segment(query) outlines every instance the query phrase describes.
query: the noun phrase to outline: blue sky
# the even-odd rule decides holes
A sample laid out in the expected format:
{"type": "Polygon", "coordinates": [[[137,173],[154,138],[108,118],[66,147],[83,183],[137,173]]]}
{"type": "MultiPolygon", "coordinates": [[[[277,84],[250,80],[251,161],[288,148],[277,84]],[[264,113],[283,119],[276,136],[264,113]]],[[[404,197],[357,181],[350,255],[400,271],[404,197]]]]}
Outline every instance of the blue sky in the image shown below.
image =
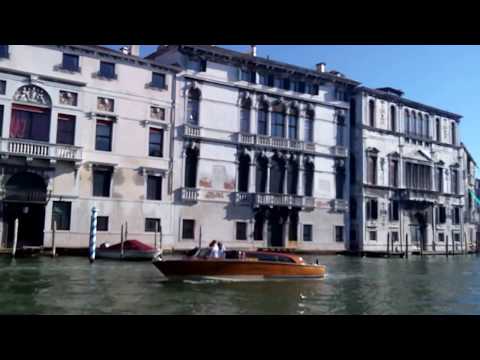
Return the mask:
{"type": "MultiPolygon", "coordinates": [[[[476,108],[480,103],[480,92],[478,88],[480,84],[480,46],[474,45],[461,46],[457,45],[311,45],[257,45],[257,55],[264,57],[268,56],[272,59],[311,68],[318,62],[325,62],[328,70],[338,70],[350,78],[360,82],[364,85],[375,88],[389,86],[403,90],[407,98],[462,115],[461,130],[462,140],[480,166],[480,142],[477,137],[479,129],[476,108]]],[[[250,45],[217,45],[239,51],[248,51],[250,45]]],[[[155,50],[158,45],[144,45],[141,49],[141,56],[146,55],[155,50]]],[[[117,49],[122,45],[107,45],[117,49]]]]}

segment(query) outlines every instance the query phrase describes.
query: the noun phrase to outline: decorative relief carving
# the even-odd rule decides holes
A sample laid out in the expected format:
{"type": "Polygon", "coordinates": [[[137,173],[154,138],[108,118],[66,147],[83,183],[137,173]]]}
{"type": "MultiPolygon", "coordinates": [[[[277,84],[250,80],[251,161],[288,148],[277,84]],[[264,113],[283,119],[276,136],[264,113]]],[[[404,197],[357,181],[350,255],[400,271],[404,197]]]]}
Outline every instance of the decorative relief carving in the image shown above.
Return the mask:
{"type": "Polygon", "coordinates": [[[60,104],[65,105],[73,106],[77,106],[78,100],[78,94],[74,92],[64,91],[61,90],[60,92],[60,96],[59,100],[60,104]]]}
{"type": "Polygon", "coordinates": [[[165,120],[165,109],[155,106],[151,106],[150,111],[150,116],[152,119],[161,120],[165,120]]]}
{"type": "Polygon", "coordinates": [[[29,103],[42,105],[47,106],[51,106],[51,102],[50,97],[46,91],[39,87],[34,85],[27,85],[18,89],[14,95],[13,100],[16,101],[29,103]]]}
{"type": "Polygon", "coordinates": [[[109,98],[98,97],[97,100],[97,110],[107,112],[113,112],[114,110],[114,100],[109,98]]]}

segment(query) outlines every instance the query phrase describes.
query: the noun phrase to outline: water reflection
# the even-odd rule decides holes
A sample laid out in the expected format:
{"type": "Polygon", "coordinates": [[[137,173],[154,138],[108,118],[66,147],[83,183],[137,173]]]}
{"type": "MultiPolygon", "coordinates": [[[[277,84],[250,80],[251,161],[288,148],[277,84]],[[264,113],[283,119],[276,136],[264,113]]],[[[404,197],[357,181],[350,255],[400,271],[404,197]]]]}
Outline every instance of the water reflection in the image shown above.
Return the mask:
{"type": "Polygon", "coordinates": [[[92,266],[86,258],[65,257],[10,260],[7,256],[0,259],[0,312],[4,314],[220,314],[455,314],[480,314],[480,258],[475,256],[437,257],[415,257],[408,259],[377,259],[332,256],[318,258],[327,266],[328,274],[324,280],[299,281],[227,282],[212,281],[190,282],[167,282],[150,263],[134,263],[97,260],[92,266]]]}

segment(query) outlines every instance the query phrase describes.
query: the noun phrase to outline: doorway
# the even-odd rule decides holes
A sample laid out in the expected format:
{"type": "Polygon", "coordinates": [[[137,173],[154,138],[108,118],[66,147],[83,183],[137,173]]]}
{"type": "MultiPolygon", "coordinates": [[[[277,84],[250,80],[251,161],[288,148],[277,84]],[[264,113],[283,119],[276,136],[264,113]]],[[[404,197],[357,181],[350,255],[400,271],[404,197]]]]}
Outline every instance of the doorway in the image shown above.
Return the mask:
{"type": "Polygon", "coordinates": [[[45,204],[46,206],[46,185],[44,179],[39,175],[25,171],[13,175],[7,182],[5,188],[6,194],[4,202],[4,221],[7,247],[12,247],[14,240],[14,229],[15,219],[19,219],[19,224],[17,242],[17,247],[32,246],[42,246],[44,238],[45,204]]]}

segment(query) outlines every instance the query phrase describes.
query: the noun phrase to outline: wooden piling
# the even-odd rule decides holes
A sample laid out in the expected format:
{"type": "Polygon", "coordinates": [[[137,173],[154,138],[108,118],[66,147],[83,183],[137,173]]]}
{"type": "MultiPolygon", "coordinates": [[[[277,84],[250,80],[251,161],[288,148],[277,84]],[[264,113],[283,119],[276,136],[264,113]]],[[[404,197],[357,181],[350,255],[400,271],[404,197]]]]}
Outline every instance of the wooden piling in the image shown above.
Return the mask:
{"type": "Polygon", "coordinates": [[[449,243],[448,239],[448,235],[446,235],[445,250],[446,257],[448,258],[448,251],[449,253],[448,245],[448,241],[449,243]]]}
{"type": "Polygon", "coordinates": [[[405,256],[408,260],[409,253],[408,255],[408,234],[406,234],[405,245],[405,256]]]}
{"type": "Polygon", "coordinates": [[[391,234],[387,233],[387,256],[390,257],[390,237],[389,235],[391,234]]]}
{"type": "Polygon", "coordinates": [[[19,224],[19,220],[20,219],[16,218],[14,224],[14,239],[12,253],[12,257],[15,257],[17,247],[18,233],[19,224]]]}
{"type": "Polygon", "coordinates": [[[122,223],[121,228],[121,239],[120,256],[123,260],[124,254],[124,244],[126,232],[126,228],[125,231],[125,235],[124,232],[124,227],[122,223]]]}
{"type": "Polygon", "coordinates": [[[54,220],[52,225],[52,257],[55,257],[56,255],[56,245],[55,238],[57,226],[56,224],[56,220],[54,220]]]}
{"type": "Polygon", "coordinates": [[[452,235],[452,255],[455,255],[455,239],[452,235]]]}
{"type": "Polygon", "coordinates": [[[157,238],[158,224],[159,223],[155,222],[154,237],[154,246],[156,250],[157,248],[157,238]]]}
{"type": "Polygon", "coordinates": [[[157,225],[157,230],[159,233],[159,242],[160,248],[163,252],[162,248],[163,250],[163,237],[162,228],[158,222],[157,225]]]}

